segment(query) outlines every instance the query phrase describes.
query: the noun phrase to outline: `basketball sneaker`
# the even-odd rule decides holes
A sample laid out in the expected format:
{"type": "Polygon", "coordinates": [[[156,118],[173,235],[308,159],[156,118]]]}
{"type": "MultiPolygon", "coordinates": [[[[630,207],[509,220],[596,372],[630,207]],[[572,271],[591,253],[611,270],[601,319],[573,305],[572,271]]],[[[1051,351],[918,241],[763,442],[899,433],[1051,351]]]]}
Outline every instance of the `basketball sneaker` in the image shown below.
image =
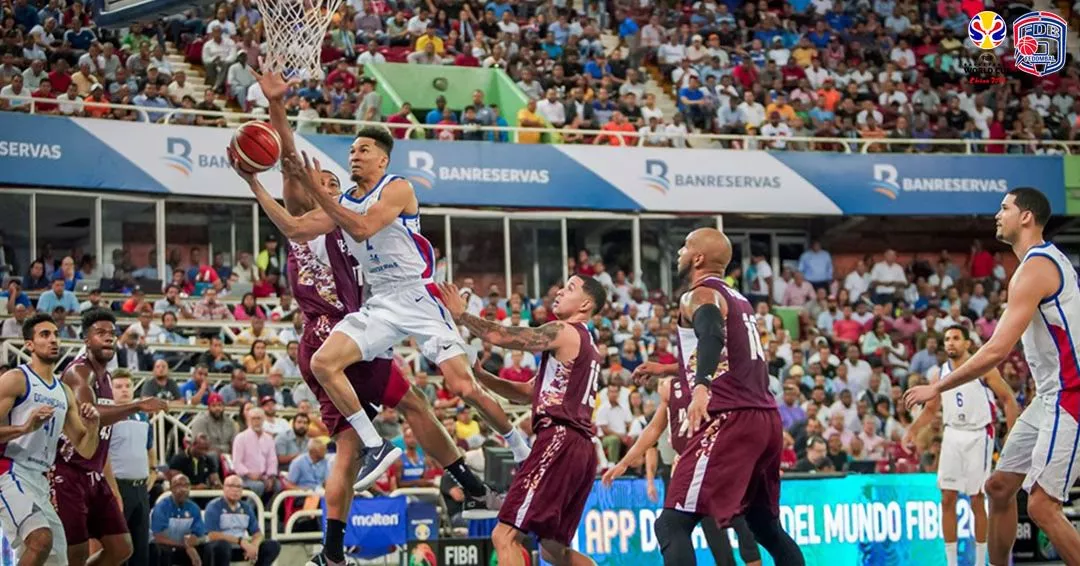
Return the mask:
{"type": "Polygon", "coordinates": [[[463,506],[462,517],[467,520],[484,520],[497,518],[499,510],[505,498],[505,494],[496,492],[489,487],[483,495],[479,496],[466,496],[463,506]]]}
{"type": "Polygon", "coordinates": [[[364,491],[382,476],[403,454],[402,450],[391,443],[384,440],[383,444],[376,448],[369,448],[365,450],[363,463],[353,487],[354,491],[364,491]]]}
{"type": "Polygon", "coordinates": [[[332,561],[325,556],[324,552],[321,551],[311,558],[304,566],[359,566],[360,562],[357,560],[347,555],[345,556],[345,560],[341,562],[332,561]]]}

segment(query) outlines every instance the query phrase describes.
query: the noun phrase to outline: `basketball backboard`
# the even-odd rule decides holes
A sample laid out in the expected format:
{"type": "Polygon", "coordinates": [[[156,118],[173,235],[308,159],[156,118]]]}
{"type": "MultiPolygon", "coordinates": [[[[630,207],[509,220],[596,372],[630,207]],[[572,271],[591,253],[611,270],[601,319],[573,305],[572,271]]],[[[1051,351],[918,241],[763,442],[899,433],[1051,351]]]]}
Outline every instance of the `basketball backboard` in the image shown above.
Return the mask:
{"type": "Polygon", "coordinates": [[[186,10],[215,4],[214,0],[94,0],[93,4],[96,24],[102,28],[111,29],[126,27],[133,23],[144,21],[150,21],[181,13],[186,10]]]}

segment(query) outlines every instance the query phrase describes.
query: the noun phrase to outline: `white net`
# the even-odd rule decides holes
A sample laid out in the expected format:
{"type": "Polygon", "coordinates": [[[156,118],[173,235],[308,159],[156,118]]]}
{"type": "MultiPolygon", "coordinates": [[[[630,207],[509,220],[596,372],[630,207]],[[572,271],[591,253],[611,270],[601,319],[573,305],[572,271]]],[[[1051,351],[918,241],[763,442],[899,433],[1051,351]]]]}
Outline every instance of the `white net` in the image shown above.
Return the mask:
{"type": "Polygon", "coordinates": [[[287,78],[323,78],[323,73],[320,63],[321,47],[331,19],[342,3],[342,0],[256,0],[264,22],[266,35],[266,48],[262,56],[263,72],[281,73],[287,78]]]}

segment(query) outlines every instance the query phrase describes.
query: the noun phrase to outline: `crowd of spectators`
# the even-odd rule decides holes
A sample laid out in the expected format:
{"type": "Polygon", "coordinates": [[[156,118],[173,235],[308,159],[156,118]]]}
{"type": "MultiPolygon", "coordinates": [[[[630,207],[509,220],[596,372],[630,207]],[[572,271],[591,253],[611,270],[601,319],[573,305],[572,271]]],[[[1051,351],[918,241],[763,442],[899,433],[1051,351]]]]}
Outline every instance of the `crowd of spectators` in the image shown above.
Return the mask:
{"type": "MultiPolygon", "coordinates": [[[[326,78],[296,84],[286,100],[300,132],[349,133],[356,127],[348,123],[316,123],[316,118],[383,121],[401,138],[411,117],[424,124],[429,138],[509,141],[508,132],[481,131],[481,126],[529,126],[548,131],[517,133],[515,141],[685,147],[689,132],[763,136],[745,143],[768,149],[843,150],[846,143],[783,139],[813,137],[872,140],[871,151],[919,152],[964,150],[964,145],[934,145],[932,140],[969,140],[974,151],[1029,153],[1052,151],[1045,141],[1074,139],[1080,108],[1080,74],[1074,61],[1059,73],[1037,79],[1015,71],[1008,41],[996,50],[993,66],[967,37],[967,20],[982,9],[997,9],[1009,20],[1026,11],[1024,2],[994,4],[977,0],[898,3],[892,0],[801,0],[794,2],[699,1],[670,4],[589,1],[579,10],[563,1],[545,3],[507,0],[483,2],[350,0],[334,14],[319,54],[326,78]],[[505,115],[479,90],[464,108],[448,108],[445,99],[406,101],[398,111],[384,116],[382,96],[362,66],[389,61],[423,65],[453,65],[504,69],[531,101],[515,115],[505,115]],[[646,81],[657,78],[678,109],[667,116],[646,81]],[[1006,145],[984,143],[996,140],[1027,142],[1006,145]],[[605,48],[603,33],[615,38],[605,48]]],[[[269,106],[251,72],[265,48],[262,16],[253,0],[222,3],[201,13],[198,9],[116,32],[97,28],[79,1],[5,0],[0,59],[0,110],[28,111],[29,103],[11,97],[32,95],[57,101],[36,103],[37,113],[216,126],[226,125],[222,117],[167,113],[170,108],[216,110],[228,99],[238,108],[257,112],[269,106]],[[196,90],[182,69],[174,69],[163,49],[167,40],[205,73],[206,89],[196,90]],[[111,107],[109,102],[142,106],[143,113],[111,107]]]]}

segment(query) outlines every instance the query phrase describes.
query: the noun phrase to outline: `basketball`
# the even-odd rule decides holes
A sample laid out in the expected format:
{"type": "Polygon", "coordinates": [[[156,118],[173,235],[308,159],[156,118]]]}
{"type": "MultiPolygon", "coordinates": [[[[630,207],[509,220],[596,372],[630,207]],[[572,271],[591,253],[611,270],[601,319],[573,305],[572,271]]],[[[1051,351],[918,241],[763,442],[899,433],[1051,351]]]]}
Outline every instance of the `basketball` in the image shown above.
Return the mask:
{"type": "Polygon", "coordinates": [[[237,128],[230,144],[230,148],[240,168],[249,173],[260,173],[272,168],[279,160],[281,153],[280,137],[268,123],[257,121],[250,121],[237,128]]]}
{"type": "Polygon", "coordinates": [[[1027,56],[1034,55],[1037,51],[1038,45],[1036,40],[1030,36],[1024,36],[1017,39],[1015,45],[1017,51],[1020,55],[1027,56]]]}

